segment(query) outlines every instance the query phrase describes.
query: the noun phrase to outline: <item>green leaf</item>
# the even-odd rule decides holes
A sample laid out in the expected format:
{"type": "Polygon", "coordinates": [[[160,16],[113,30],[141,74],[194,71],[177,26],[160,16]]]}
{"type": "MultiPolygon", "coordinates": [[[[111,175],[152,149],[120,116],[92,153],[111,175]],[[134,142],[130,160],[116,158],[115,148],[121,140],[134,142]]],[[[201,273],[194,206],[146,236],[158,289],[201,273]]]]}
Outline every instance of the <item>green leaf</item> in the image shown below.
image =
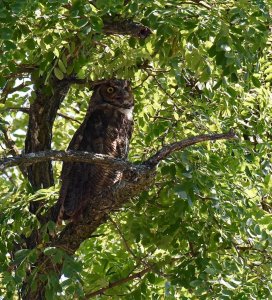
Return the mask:
{"type": "Polygon", "coordinates": [[[152,284],[154,284],[156,280],[156,276],[152,273],[148,273],[147,276],[148,281],[152,284]]]}
{"type": "Polygon", "coordinates": [[[5,40],[12,40],[13,32],[10,28],[0,28],[0,39],[5,40]]]}
{"type": "Polygon", "coordinates": [[[56,47],[53,51],[53,52],[56,57],[60,57],[60,52],[56,47]]]}
{"type": "Polygon", "coordinates": [[[222,280],[221,278],[220,283],[229,289],[232,289],[230,290],[235,289],[235,286],[232,285],[228,282],[223,279],[222,280]]]}
{"type": "Polygon", "coordinates": [[[252,80],[252,84],[253,82],[254,86],[259,88],[260,86],[261,88],[261,83],[258,78],[254,77],[256,76],[251,76],[253,77],[251,78],[252,80]]]}
{"type": "Polygon", "coordinates": [[[26,44],[27,48],[31,50],[34,50],[36,46],[36,41],[35,43],[34,39],[31,38],[27,40],[25,44],[26,44]]]}
{"type": "Polygon", "coordinates": [[[28,256],[31,252],[31,250],[27,249],[21,249],[23,250],[18,250],[15,254],[14,264],[16,265],[20,265],[28,256]]]}
{"type": "Polygon", "coordinates": [[[79,18],[71,19],[72,23],[76,26],[80,28],[85,26],[87,25],[89,21],[88,18],[82,17],[83,18],[79,18]]]}
{"type": "Polygon", "coordinates": [[[66,72],[66,68],[64,64],[60,58],[58,61],[58,66],[61,71],[61,72],[65,74],[66,72]]]}
{"type": "Polygon", "coordinates": [[[54,73],[57,78],[57,79],[62,80],[64,77],[64,75],[61,70],[57,67],[54,68],[54,73]]]}
{"type": "Polygon", "coordinates": [[[53,38],[52,35],[46,35],[44,38],[44,42],[47,44],[51,44],[53,42],[53,38]]]}
{"type": "Polygon", "coordinates": [[[17,47],[13,42],[6,40],[8,41],[4,41],[5,49],[8,50],[13,50],[17,48],[17,47]]]}
{"type": "Polygon", "coordinates": [[[103,23],[102,19],[100,17],[92,16],[91,19],[91,26],[96,32],[100,32],[102,31],[103,23]]]}

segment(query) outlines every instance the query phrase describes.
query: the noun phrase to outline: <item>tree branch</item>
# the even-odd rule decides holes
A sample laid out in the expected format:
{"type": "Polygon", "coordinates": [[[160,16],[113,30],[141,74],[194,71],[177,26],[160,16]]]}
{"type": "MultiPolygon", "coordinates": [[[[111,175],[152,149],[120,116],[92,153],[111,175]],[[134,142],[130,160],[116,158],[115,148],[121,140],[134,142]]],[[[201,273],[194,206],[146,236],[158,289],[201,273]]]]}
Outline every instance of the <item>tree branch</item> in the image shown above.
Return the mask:
{"type": "MultiPolygon", "coordinates": [[[[28,107],[8,107],[5,109],[9,110],[13,110],[18,111],[29,114],[30,110],[30,108],[28,107]]],[[[67,120],[69,120],[75,122],[79,124],[81,124],[81,122],[75,119],[74,118],[62,113],[58,112],[57,115],[58,116],[59,116],[67,120]]]]}
{"type": "Polygon", "coordinates": [[[146,39],[152,32],[149,28],[140,23],[129,20],[108,21],[104,20],[103,32],[106,34],[111,35],[111,34],[128,35],[141,39],[146,39]]]}
{"type": "MultiPolygon", "coordinates": [[[[3,133],[4,138],[4,142],[10,154],[14,156],[18,156],[19,155],[19,151],[15,143],[12,139],[10,135],[10,131],[2,126],[1,130],[3,133]]],[[[20,169],[24,177],[27,178],[27,174],[24,166],[21,166],[20,169]]]]}
{"type": "MultiPolygon", "coordinates": [[[[70,222],[61,232],[59,236],[53,238],[51,242],[51,246],[63,248],[68,248],[72,251],[76,251],[82,242],[88,238],[90,238],[94,231],[102,224],[106,222],[110,213],[119,209],[132,198],[137,196],[142,192],[148,189],[154,180],[155,176],[155,168],[150,168],[149,166],[140,164],[136,165],[132,164],[132,168],[124,170],[123,173],[122,181],[115,184],[105,189],[98,195],[92,198],[92,200],[86,208],[81,220],[77,222],[70,222]]],[[[51,213],[51,219],[56,219],[55,208],[58,214],[59,209],[58,207],[53,207],[51,213]]]]}
{"type": "Polygon", "coordinates": [[[171,154],[171,153],[182,150],[192,145],[205,141],[213,141],[223,139],[233,139],[237,138],[237,137],[232,129],[228,133],[224,134],[225,133],[219,134],[211,134],[201,135],[193,137],[183,140],[182,141],[173,143],[164,147],[154,155],[145,162],[143,163],[151,166],[155,166],[162,160],[163,160],[171,154]]]}
{"type": "MultiPolygon", "coordinates": [[[[143,163],[137,165],[132,163],[104,155],[85,152],[69,151],[46,151],[26,154],[10,158],[5,158],[0,164],[0,171],[8,167],[26,163],[31,164],[43,161],[54,160],[71,161],[101,164],[123,171],[122,181],[117,183],[102,191],[97,196],[93,197],[84,211],[82,218],[76,222],[70,222],[56,234],[50,238],[46,246],[55,247],[65,250],[70,255],[75,252],[83,241],[91,237],[97,228],[102,224],[106,222],[110,213],[119,209],[131,199],[149,188],[154,181],[156,168],[157,164],[173,152],[203,141],[221,139],[227,138],[228,139],[236,136],[231,132],[226,134],[203,135],[187,139],[180,142],[171,144],[163,148],[148,160],[143,163]]],[[[87,297],[93,297],[102,293],[108,289],[134,279],[152,270],[152,265],[147,265],[147,268],[142,271],[115,282],[104,288],[88,294],[87,297]]],[[[48,213],[44,218],[46,220],[56,220],[56,215],[60,211],[57,203],[48,213]]],[[[51,263],[48,268],[54,269],[54,265],[51,263]]],[[[61,264],[57,271],[60,275],[61,268],[61,264]]],[[[41,255],[40,259],[41,263],[45,258],[41,255]]],[[[33,297],[25,299],[35,299],[33,297]]]]}
{"type": "Polygon", "coordinates": [[[85,294],[85,298],[86,300],[99,295],[103,295],[104,293],[104,292],[117,286],[119,286],[125,283],[135,279],[140,279],[142,276],[151,271],[152,267],[150,267],[152,266],[148,267],[139,272],[133,274],[127,277],[116,281],[111,283],[106,287],[105,287],[93,292],[85,294]]]}
{"type": "MultiPolygon", "coordinates": [[[[86,293],[84,299],[86,300],[99,295],[102,295],[108,290],[121,285],[132,280],[137,279],[141,279],[145,274],[154,270],[154,269],[158,269],[155,267],[159,265],[155,263],[151,264],[153,265],[148,266],[141,271],[138,272],[130,275],[124,278],[118,280],[114,282],[110,283],[105,287],[93,292],[86,293]]],[[[164,261],[160,261],[159,264],[160,266],[169,264],[169,265],[175,262],[180,262],[183,257],[187,257],[190,256],[190,253],[184,253],[182,256],[178,257],[172,257],[170,261],[168,259],[164,261]]]]}
{"type": "Polygon", "coordinates": [[[141,263],[142,263],[142,260],[136,256],[130,247],[122,231],[121,230],[119,225],[109,216],[109,220],[113,225],[117,232],[121,237],[125,247],[128,253],[130,253],[133,258],[137,261],[141,263]]]}
{"type": "Polygon", "coordinates": [[[165,146],[154,155],[140,165],[131,163],[127,161],[106,155],[87,152],[70,150],[66,151],[51,150],[25,154],[5,158],[0,161],[0,171],[10,167],[24,165],[22,164],[31,165],[37,163],[54,160],[56,161],[77,162],[93,163],[106,166],[120,170],[126,170],[138,168],[140,166],[147,166],[153,168],[161,161],[165,159],[174,152],[179,151],[198,143],[205,141],[213,141],[223,139],[233,139],[238,138],[232,130],[227,133],[217,134],[209,134],[196,136],[173,143],[165,146]]]}
{"type": "Polygon", "coordinates": [[[133,164],[128,162],[121,159],[116,159],[106,155],[80,151],[71,151],[73,150],[65,151],[50,150],[46,151],[40,151],[40,152],[24,154],[12,157],[7,157],[0,161],[0,171],[13,166],[30,165],[37,163],[54,160],[55,161],[83,162],[88,163],[94,163],[100,165],[117,168],[119,170],[129,169],[134,166],[133,164]]]}
{"type": "Polygon", "coordinates": [[[187,1],[180,3],[180,5],[189,4],[191,4],[201,6],[207,9],[211,9],[211,6],[210,5],[205,3],[204,1],[198,0],[190,0],[192,1],[187,1]]]}
{"type": "MultiPolygon", "coordinates": [[[[73,252],[77,250],[81,243],[92,235],[95,230],[108,219],[109,213],[120,208],[131,199],[150,187],[154,180],[156,167],[160,161],[166,158],[172,153],[203,141],[223,139],[231,139],[237,137],[231,130],[228,134],[212,134],[196,136],[164,147],[154,155],[146,161],[140,164],[134,164],[120,159],[116,159],[105,155],[85,152],[69,151],[44,151],[36,153],[31,153],[5,159],[0,162],[0,171],[8,167],[24,164],[29,164],[40,163],[45,161],[56,160],[75,162],[83,162],[103,165],[123,171],[123,177],[121,182],[119,182],[105,190],[101,191],[101,193],[92,199],[91,203],[86,209],[82,218],[79,222],[70,222],[62,231],[59,236],[52,237],[50,244],[52,246],[68,249],[73,252]]],[[[47,219],[55,219],[58,209],[56,205],[48,214],[47,219]]]]}

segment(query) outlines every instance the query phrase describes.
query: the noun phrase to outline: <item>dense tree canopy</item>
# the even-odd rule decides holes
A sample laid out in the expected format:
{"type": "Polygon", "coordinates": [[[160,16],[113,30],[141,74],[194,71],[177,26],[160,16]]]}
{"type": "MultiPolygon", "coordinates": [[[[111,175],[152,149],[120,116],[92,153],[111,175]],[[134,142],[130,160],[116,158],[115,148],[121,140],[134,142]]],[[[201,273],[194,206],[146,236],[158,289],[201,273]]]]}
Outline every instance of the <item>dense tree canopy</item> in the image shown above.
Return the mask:
{"type": "Polygon", "coordinates": [[[271,127],[272,121],[272,44],[269,0],[211,1],[143,0],[44,0],[40,1],[0,0],[0,140],[1,144],[0,183],[0,297],[4,299],[86,299],[94,297],[101,299],[267,299],[272,295],[271,261],[272,257],[272,161],[271,157],[272,139],[271,127]],[[113,77],[131,80],[135,99],[135,126],[128,162],[93,155],[63,152],[83,119],[92,91],[92,84],[99,80],[113,77]],[[98,222],[89,219],[82,224],[57,226],[50,218],[50,209],[59,197],[61,162],[51,163],[50,159],[57,160],[79,159],[130,170],[127,181],[119,188],[110,190],[100,203],[121,198],[98,218],[98,222]],[[149,159],[161,149],[167,150],[164,155],[149,159]],[[188,139],[200,135],[199,141],[188,139]],[[177,143],[184,140],[186,145],[177,143]]]}

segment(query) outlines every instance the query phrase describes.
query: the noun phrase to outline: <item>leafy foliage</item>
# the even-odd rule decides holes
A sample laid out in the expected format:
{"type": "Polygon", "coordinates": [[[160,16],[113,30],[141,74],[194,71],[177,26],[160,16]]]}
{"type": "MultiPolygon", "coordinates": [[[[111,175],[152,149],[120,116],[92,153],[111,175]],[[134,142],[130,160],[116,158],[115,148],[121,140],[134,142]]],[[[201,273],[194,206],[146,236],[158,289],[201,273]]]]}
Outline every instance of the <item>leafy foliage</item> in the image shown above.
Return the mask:
{"type": "MultiPolygon", "coordinates": [[[[56,186],[34,192],[19,169],[9,169],[0,176],[1,189],[0,296],[12,300],[22,287],[28,271],[42,253],[56,265],[64,263],[60,280],[52,270],[43,278],[37,278],[35,272],[30,279],[32,289],[36,289],[38,279],[46,282],[45,299],[82,299],[103,288],[110,287],[99,296],[105,300],[109,295],[114,299],[220,299],[268,299],[272,293],[271,270],[272,240],[271,232],[272,178],[271,144],[272,104],[271,82],[272,75],[269,1],[198,1],[139,1],[105,0],[90,1],[50,0],[36,1],[2,0],[0,7],[0,86],[1,90],[0,119],[1,156],[15,155],[17,150],[23,151],[27,128],[29,105],[38,97],[37,90],[41,86],[44,93],[52,93],[52,79],[61,81],[70,78],[93,80],[113,77],[130,78],[133,83],[136,106],[134,115],[135,129],[130,152],[130,160],[136,162],[144,160],[164,145],[200,133],[225,132],[233,127],[239,136],[239,141],[208,143],[174,154],[160,165],[154,186],[120,211],[112,215],[112,219],[98,229],[95,236],[82,244],[75,256],[70,256],[62,249],[47,247],[48,235],[55,232],[55,224],[40,225],[36,217],[27,210],[32,200],[42,202],[41,214],[58,198],[60,163],[54,165],[56,186]],[[104,29],[106,24],[126,19],[140,22],[152,30],[152,34],[145,40],[130,36],[107,34],[104,29]],[[33,229],[38,229],[45,241],[33,249],[26,249],[23,236],[29,237],[33,229]],[[109,285],[144,269],[149,270],[139,278],[121,282],[113,288],[109,285]]],[[[90,95],[88,88],[76,83],[70,89],[60,108],[53,130],[52,148],[65,149],[84,116],[90,95]]]]}

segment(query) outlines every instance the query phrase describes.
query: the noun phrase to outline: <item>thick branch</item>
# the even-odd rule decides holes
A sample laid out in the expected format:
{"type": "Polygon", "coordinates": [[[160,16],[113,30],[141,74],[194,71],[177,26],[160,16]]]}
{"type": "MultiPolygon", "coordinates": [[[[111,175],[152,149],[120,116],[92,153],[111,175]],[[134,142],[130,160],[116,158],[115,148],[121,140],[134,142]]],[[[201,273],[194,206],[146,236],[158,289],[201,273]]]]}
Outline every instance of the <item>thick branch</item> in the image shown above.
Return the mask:
{"type": "Polygon", "coordinates": [[[67,151],[59,151],[55,150],[41,151],[40,152],[24,154],[12,157],[7,157],[0,161],[0,171],[10,167],[23,165],[24,164],[29,165],[42,162],[54,160],[59,161],[80,162],[93,163],[106,166],[120,170],[127,170],[137,168],[140,166],[147,166],[152,168],[156,166],[159,162],[167,158],[171,153],[182,150],[192,145],[205,141],[213,141],[223,139],[232,139],[237,138],[234,132],[232,131],[225,134],[213,134],[201,135],[193,137],[165,146],[159,151],[154,155],[146,161],[140,165],[134,164],[124,160],[120,159],[113,158],[107,155],[91,153],[90,152],[74,151],[71,150],[67,151]]]}
{"type": "Polygon", "coordinates": [[[148,160],[138,165],[131,164],[129,169],[124,169],[123,174],[123,180],[107,190],[101,192],[101,194],[92,199],[92,203],[86,208],[85,215],[80,223],[76,223],[72,222],[68,224],[55,241],[52,241],[54,247],[68,248],[73,251],[75,251],[85,239],[89,238],[96,229],[102,224],[106,222],[109,213],[120,208],[131,199],[150,187],[155,178],[155,171],[156,167],[160,161],[168,157],[172,153],[203,141],[223,139],[231,139],[236,137],[232,131],[226,134],[213,134],[196,136],[164,147],[148,160]]]}
{"type": "Polygon", "coordinates": [[[123,160],[113,158],[107,155],[91,153],[89,152],[73,151],[71,150],[67,151],[63,151],[49,150],[47,151],[42,151],[34,153],[23,154],[17,156],[4,158],[0,163],[0,171],[13,166],[30,165],[37,163],[54,160],[59,161],[79,162],[94,163],[100,165],[117,168],[119,170],[129,169],[129,168],[133,167],[133,164],[123,160]]]}
{"type": "MultiPolygon", "coordinates": [[[[60,81],[53,77],[52,78],[52,89],[51,93],[47,93],[44,84],[44,78],[40,78],[36,81],[34,86],[35,88],[36,97],[35,101],[31,104],[29,112],[29,122],[26,140],[25,141],[25,152],[29,153],[47,150],[51,150],[52,130],[53,124],[57,114],[60,105],[67,93],[71,84],[65,81],[60,81]]],[[[39,164],[36,164],[27,168],[29,180],[34,189],[45,188],[54,185],[53,173],[50,161],[39,164]]]]}
{"type": "MultiPolygon", "coordinates": [[[[37,153],[32,153],[11,158],[7,158],[0,162],[0,170],[5,168],[5,167],[28,163],[34,163],[51,160],[79,161],[89,163],[103,164],[123,171],[122,181],[104,190],[98,195],[94,197],[85,210],[81,220],[77,222],[71,222],[57,235],[53,236],[46,246],[61,248],[71,255],[77,250],[82,242],[90,237],[100,225],[106,222],[110,213],[119,209],[131,199],[150,187],[154,181],[156,165],[163,159],[164,159],[173,152],[203,141],[234,138],[233,132],[226,134],[203,135],[172,144],[161,149],[158,153],[142,164],[134,164],[104,155],[85,152],[63,151],[48,151],[37,153]]],[[[102,293],[108,289],[126,282],[144,274],[152,269],[152,266],[149,266],[141,272],[115,282],[106,287],[95,292],[89,293],[87,297],[93,297],[102,293]]],[[[57,204],[49,213],[46,219],[54,217],[55,213],[58,209],[57,204]]],[[[28,295],[26,299],[37,299],[28,295]]],[[[60,276],[61,265],[57,271],[60,276]]],[[[53,265],[47,269],[54,269],[53,265]]],[[[43,256],[40,261],[44,261],[43,256]]]]}
{"type": "Polygon", "coordinates": [[[131,20],[111,21],[104,21],[103,33],[111,35],[111,34],[130,35],[140,39],[144,39],[151,35],[152,31],[147,27],[142,24],[131,20]]]}

